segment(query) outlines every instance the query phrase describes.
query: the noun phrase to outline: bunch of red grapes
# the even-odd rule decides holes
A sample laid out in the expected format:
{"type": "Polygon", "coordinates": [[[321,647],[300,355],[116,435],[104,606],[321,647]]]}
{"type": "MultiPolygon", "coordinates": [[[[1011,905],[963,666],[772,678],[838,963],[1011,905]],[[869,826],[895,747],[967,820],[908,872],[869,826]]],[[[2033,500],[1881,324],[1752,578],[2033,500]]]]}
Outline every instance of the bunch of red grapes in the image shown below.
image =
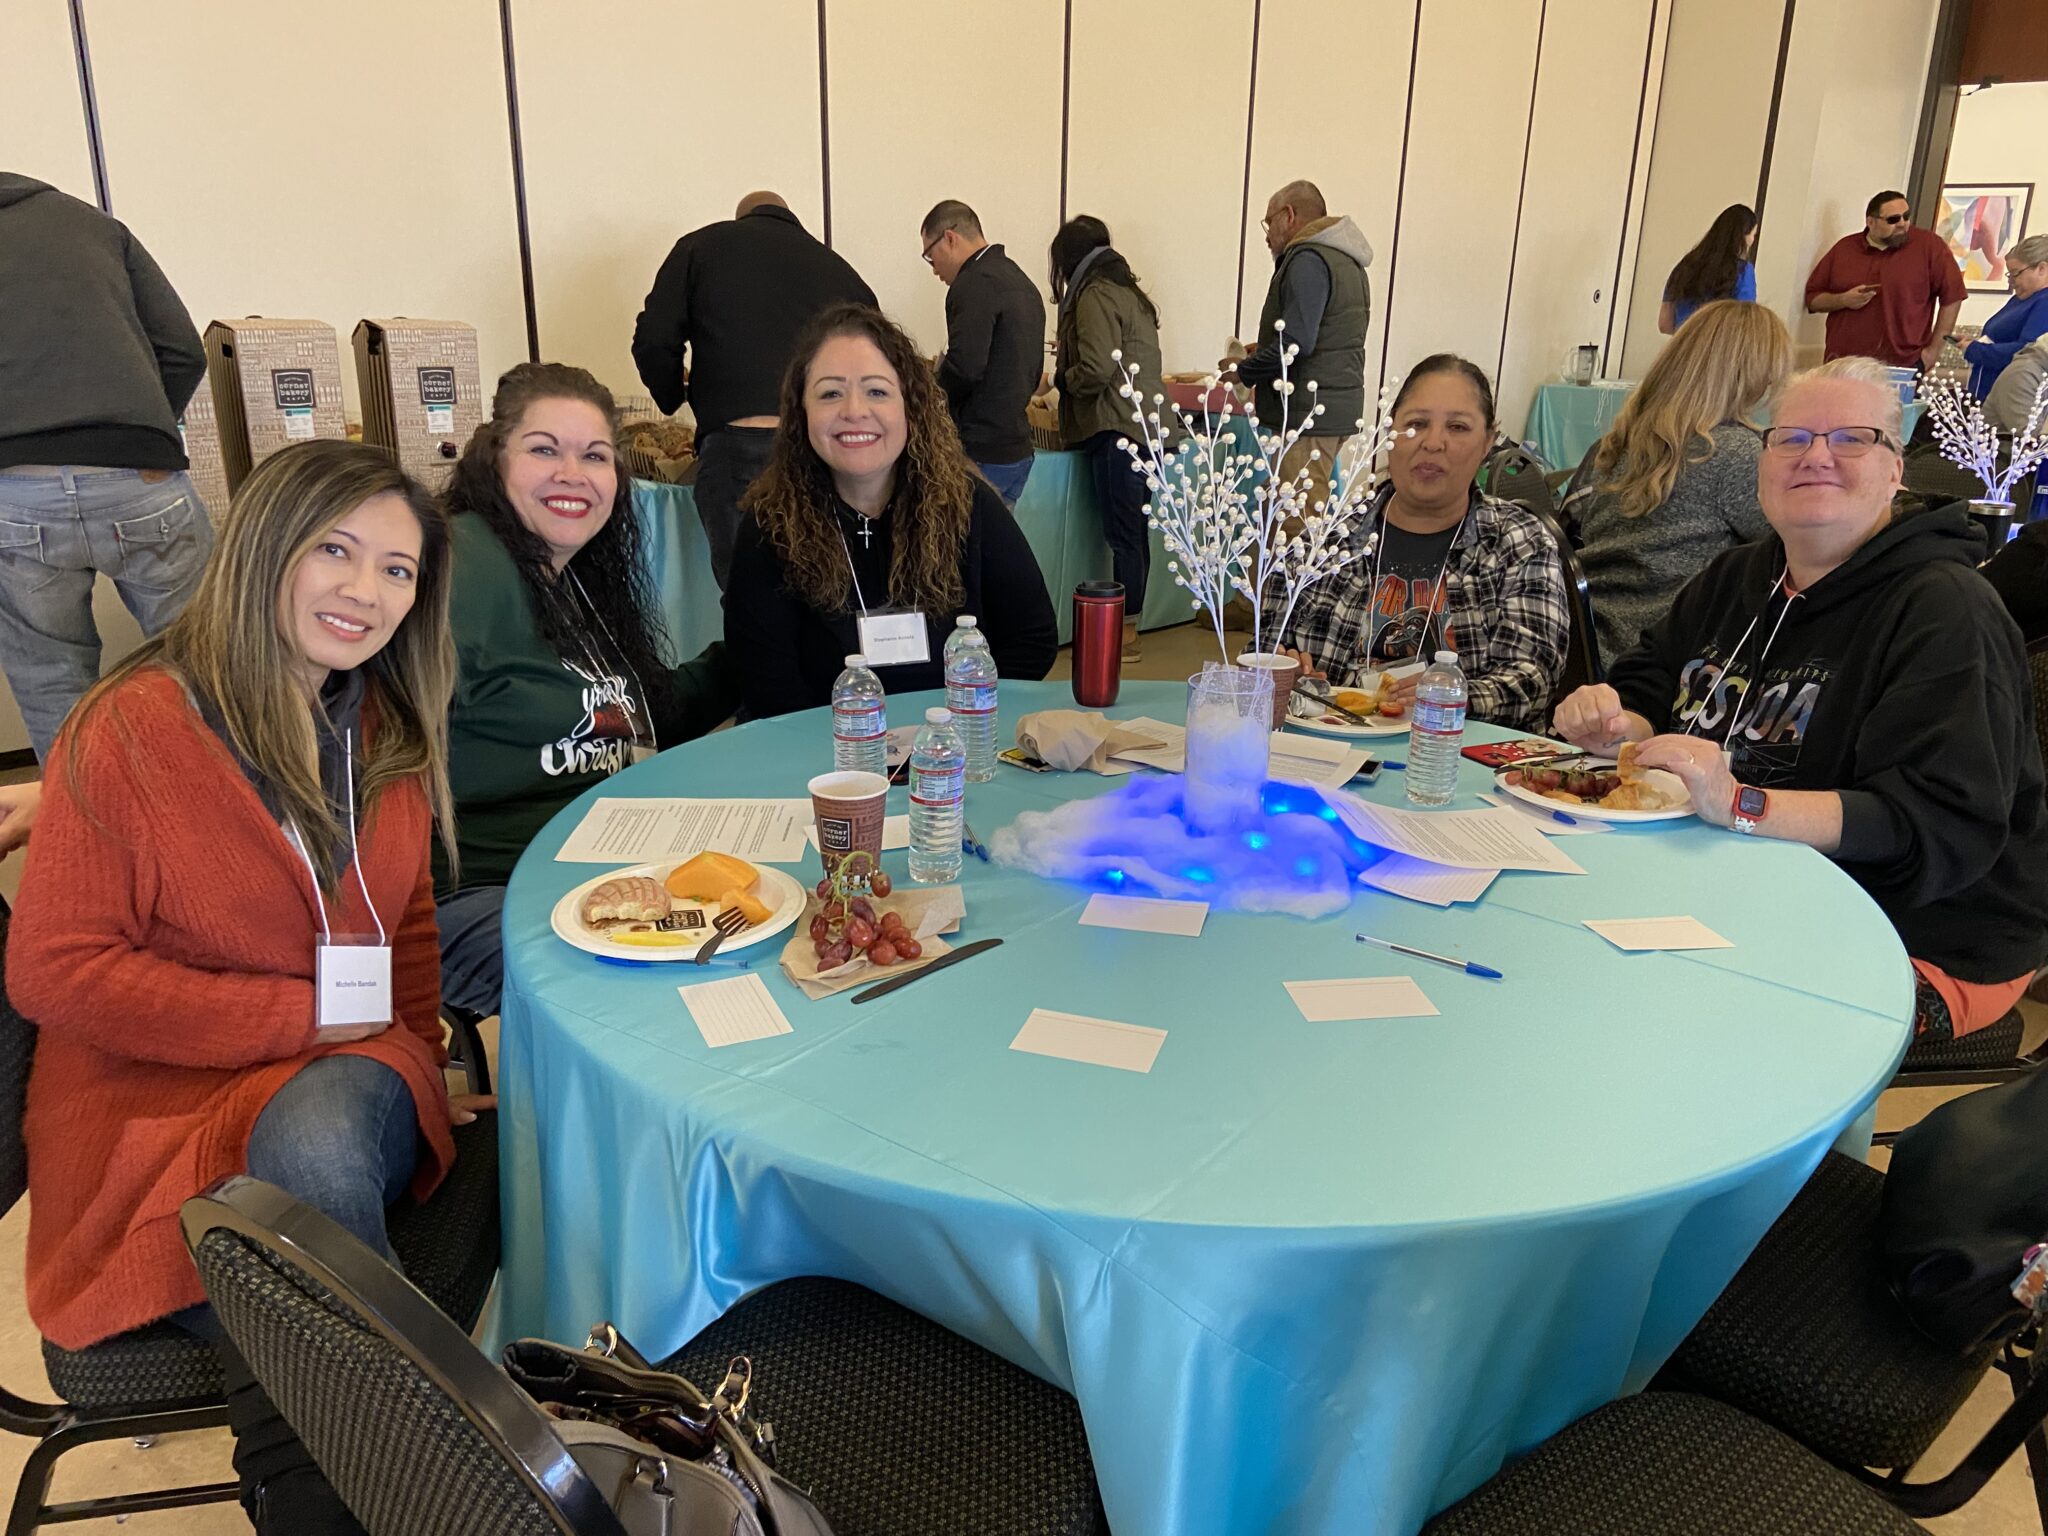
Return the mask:
{"type": "Polygon", "coordinates": [[[864,870],[869,858],[865,851],[856,851],[841,861],[835,873],[820,880],[814,888],[824,906],[812,919],[809,929],[821,970],[829,970],[848,962],[857,950],[876,966],[890,966],[900,961],[922,958],[922,943],[912,935],[900,912],[878,912],[870,898],[887,898],[894,886],[889,876],[880,869],[864,870]]]}

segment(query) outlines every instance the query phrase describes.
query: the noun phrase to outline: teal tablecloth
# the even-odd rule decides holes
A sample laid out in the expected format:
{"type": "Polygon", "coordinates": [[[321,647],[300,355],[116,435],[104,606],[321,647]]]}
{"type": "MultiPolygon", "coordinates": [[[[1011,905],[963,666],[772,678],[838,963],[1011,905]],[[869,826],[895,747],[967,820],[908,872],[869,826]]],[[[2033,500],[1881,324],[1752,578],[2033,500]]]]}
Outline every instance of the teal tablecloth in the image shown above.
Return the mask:
{"type": "MultiPolygon", "coordinates": [[[[1080,581],[1111,576],[1111,561],[1087,464],[1079,453],[1040,451],[1015,515],[1034,552],[1055,607],[1061,644],[1071,641],[1072,591],[1080,581]]],[[[693,487],[635,480],[634,505],[640,520],[647,562],[666,623],[679,657],[693,656],[724,634],[720,592],[711,574],[708,545],[695,507],[693,487]]],[[[1146,630],[1181,623],[1195,616],[1187,592],[1173,583],[1159,534],[1151,533],[1152,560],[1140,623],[1146,630]]]]}
{"type": "MultiPolygon", "coordinates": [[[[880,1002],[807,1001],[766,956],[755,964],[794,1032],[717,1050],[707,1049],[675,991],[706,973],[603,964],[551,935],[549,908],[595,868],[552,861],[588,795],[537,837],[510,882],[500,1077],[504,1228],[500,1331],[575,1340],[609,1318],[652,1355],[672,1351],[748,1291],[789,1275],[840,1275],[884,1292],[1077,1393],[1117,1536],[1410,1536],[1424,1517],[1572,1419],[1649,1379],[1835,1140],[1886,1084],[1906,1043],[1913,988],[1905,953],[1882,915],[1833,864],[1804,848],[1677,822],[1564,841],[1589,877],[1504,874],[1477,906],[1441,911],[1370,892],[1324,922],[1213,911],[1198,940],[1077,926],[1088,891],[969,861],[965,937],[1002,936],[1004,946],[880,1002]],[[1007,1046],[1034,1005],[1166,1029],[1155,1067],[1142,1075],[1018,1053],[1007,1046]],[[1441,1016],[1371,1023],[1305,1024],[1281,987],[1286,980],[1412,973],[1441,1016]],[[1734,943],[1728,950],[1624,955],[1580,925],[1584,918],[1692,914],[1734,943]],[[1354,929],[1484,961],[1506,972],[1494,983],[1356,946],[1354,929]]],[[[816,711],[747,724],[676,748],[605,783],[605,795],[794,795],[827,759],[828,720],[816,711]]],[[[970,820],[985,837],[1026,809],[1113,790],[1114,780],[1004,770],[968,791],[970,820]]],[[[1118,714],[1183,718],[1183,685],[1126,684],[1118,714]]],[[[1071,702],[1066,685],[1005,684],[1004,715],[1071,702]]],[[[1388,771],[1372,798],[1398,800],[1402,776],[1388,771]]],[[[1459,805],[1487,782],[1466,764],[1459,805]]],[[[899,724],[929,700],[891,699],[899,724]]]]}
{"type": "MultiPolygon", "coordinates": [[[[1552,469],[1575,469],[1609,428],[1636,384],[1632,381],[1598,381],[1585,387],[1556,382],[1540,385],[1530,409],[1522,438],[1533,444],[1552,469]]],[[[1903,436],[1909,441],[1925,407],[1916,401],[1903,406],[1903,436]]]]}

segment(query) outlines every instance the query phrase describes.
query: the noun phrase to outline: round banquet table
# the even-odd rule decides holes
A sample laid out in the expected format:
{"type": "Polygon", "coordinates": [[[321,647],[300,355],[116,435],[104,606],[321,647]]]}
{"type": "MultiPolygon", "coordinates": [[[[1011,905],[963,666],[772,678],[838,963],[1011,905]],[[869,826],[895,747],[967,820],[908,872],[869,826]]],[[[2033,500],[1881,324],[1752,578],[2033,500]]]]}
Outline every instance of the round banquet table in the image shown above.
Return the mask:
{"type": "MultiPolygon", "coordinates": [[[[872,1004],[807,999],[777,971],[778,938],[754,961],[793,1032],[709,1050],[676,990],[732,971],[605,964],[552,936],[550,907],[597,867],[553,861],[586,806],[578,801],[537,838],[510,881],[500,1073],[505,1215],[500,1332],[575,1340],[607,1318],[653,1356],[672,1351],[750,1290],[791,1275],[839,1275],[883,1292],[1076,1393],[1116,1536],[1406,1533],[1521,1451],[1650,1376],[1699,1317],[1830,1146],[1889,1080],[1907,1042],[1912,992],[1908,962],[1885,917],[1832,863],[1807,849],[1676,822],[1559,840],[1588,875],[1502,874],[1477,905],[1440,910],[1368,890],[1323,922],[1212,910],[1198,939],[1078,926],[1089,891],[968,859],[964,939],[1000,935],[1003,945],[872,1004]],[[1112,1070],[1007,1048],[1034,1006],[1165,1029],[1151,1072],[1112,1070]],[[1378,1022],[1304,1023],[1283,981],[1412,974],[1440,1015],[1378,1022]],[[1627,954],[1580,926],[1584,919],[1682,914],[1732,940],[1732,949],[1627,954]],[[1500,968],[1498,983],[1354,944],[1359,929],[1500,968]]],[[[748,724],[672,750],[605,783],[608,795],[797,796],[830,754],[824,710],[748,724]]],[[[1022,811],[1113,790],[1122,780],[1000,768],[993,783],[969,786],[968,819],[984,840],[1022,811]]],[[[1184,685],[1128,682],[1114,715],[1183,719],[1184,685]]],[[[1065,683],[1003,685],[1004,725],[1031,708],[1072,707],[1065,683]]],[[[1487,776],[1466,762],[1455,805],[1473,806],[1487,776]]],[[[1390,769],[1367,798],[1400,804],[1402,777],[1390,769]]],[[[901,723],[937,696],[891,699],[901,723]]]]}

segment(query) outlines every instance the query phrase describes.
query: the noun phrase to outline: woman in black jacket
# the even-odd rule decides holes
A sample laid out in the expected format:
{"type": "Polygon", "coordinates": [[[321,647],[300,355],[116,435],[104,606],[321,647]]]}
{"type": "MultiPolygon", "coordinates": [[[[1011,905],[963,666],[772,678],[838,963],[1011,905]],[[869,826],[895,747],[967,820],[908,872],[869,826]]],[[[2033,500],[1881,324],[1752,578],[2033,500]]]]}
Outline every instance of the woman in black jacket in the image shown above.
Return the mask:
{"type": "Polygon", "coordinates": [[[783,385],[777,442],[770,467],[749,492],[724,603],[727,645],[740,669],[745,712],[753,718],[826,705],[846,654],[863,652],[892,695],[943,687],[942,647],[960,615],[975,615],[1004,678],[1039,680],[1050,669],[1058,644],[1053,608],[1032,550],[1003,501],[968,462],[930,368],[901,328],[872,308],[845,304],[822,312],[803,335],[783,385]]]}

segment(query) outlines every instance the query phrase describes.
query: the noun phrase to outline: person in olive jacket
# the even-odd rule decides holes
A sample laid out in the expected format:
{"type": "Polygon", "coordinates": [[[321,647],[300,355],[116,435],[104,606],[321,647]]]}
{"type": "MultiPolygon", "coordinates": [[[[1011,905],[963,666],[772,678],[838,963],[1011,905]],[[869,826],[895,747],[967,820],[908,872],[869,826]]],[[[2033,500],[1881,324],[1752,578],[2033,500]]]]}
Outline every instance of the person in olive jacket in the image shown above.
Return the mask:
{"type": "Polygon", "coordinates": [[[629,479],[616,461],[617,408],[610,392],[583,368],[527,362],[499,380],[491,416],[470,439],[446,495],[455,560],[450,612],[459,673],[449,719],[449,772],[458,830],[455,867],[436,849],[435,880],[445,1002],[480,1013],[496,1012],[501,972],[499,919],[506,881],[527,844],[556,813],[592,785],[653,752],[700,736],[729,717],[738,703],[738,681],[721,642],[679,667],[669,660],[669,642],[644,568],[629,479]]]}
{"type": "Polygon", "coordinates": [[[1154,397],[1163,393],[1158,311],[1123,256],[1114,249],[1105,222],[1082,214],[1063,224],[1050,245],[1051,285],[1057,308],[1057,363],[1054,382],[1059,392],[1062,439],[1085,454],[1101,510],[1115,578],[1124,588],[1126,608],[1123,647],[1126,660],[1138,656],[1138,617],[1143,607],[1150,562],[1150,539],[1145,517],[1148,491],[1119,440],[1137,436],[1133,402],[1120,395],[1131,367],[1148,412],[1154,397]]]}

